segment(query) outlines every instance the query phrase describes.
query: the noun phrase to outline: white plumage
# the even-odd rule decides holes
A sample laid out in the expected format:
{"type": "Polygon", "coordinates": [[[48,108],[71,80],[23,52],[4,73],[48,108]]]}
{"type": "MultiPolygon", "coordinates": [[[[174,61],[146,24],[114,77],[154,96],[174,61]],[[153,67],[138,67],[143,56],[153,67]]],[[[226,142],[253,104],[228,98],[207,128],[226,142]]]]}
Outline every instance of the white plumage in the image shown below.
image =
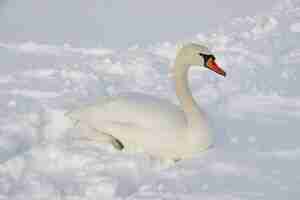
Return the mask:
{"type": "Polygon", "coordinates": [[[204,115],[198,107],[192,96],[188,87],[187,77],[189,66],[196,65],[205,66],[225,76],[225,72],[218,67],[213,60],[211,63],[203,58],[202,54],[211,55],[211,53],[205,46],[194,44],[187,44],[181,48],[178,53],[175,62],[174,75],[176,86],[176,92],[181,104],[181,108],[165,100],[150,96],[136,93],[126,94],[115,97],[109,97],[104,99],[93,105],[87,106],[81,109],[69,112],[68,116],[83,127],[82,131],[97,133],[89,138],[104,142],[110,142],[120,148],[124,147],[125,150],[136,151],[143,151],[155,157],[166,159],[180,159],[190,157],[195,154],[208,148],[212,143],[212,139],[208,124],[204,115]]]}

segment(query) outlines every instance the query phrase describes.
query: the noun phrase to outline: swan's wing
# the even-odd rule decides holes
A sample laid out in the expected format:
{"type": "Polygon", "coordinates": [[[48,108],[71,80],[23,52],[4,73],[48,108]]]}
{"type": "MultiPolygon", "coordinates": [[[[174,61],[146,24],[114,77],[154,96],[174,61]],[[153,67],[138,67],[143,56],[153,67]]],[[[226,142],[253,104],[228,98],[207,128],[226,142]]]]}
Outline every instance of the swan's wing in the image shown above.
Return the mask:
{"type": "MultiPolygon", "coordinates": [[[[160,131],[153,129],[146,128],[142,127],[135,123],[122,123],[114,121],[107,121],[102,123],[101,131],[103,131],[107,134],[112,136],[112,137],[117,139],[123,146],[125,151],[132,152],[151,152],[155,154],[160,154],[159,152],[163,147],[167,151],[174,148],[174,144],[176,145],[178,142],[178,132],[167,130],[160,131]]],[[[171,150],[173,152],[170,154],[174,154],[175,152],[171,150]]]]}
{"type": "Polygon", "coordinates": [[[161,130],[170,131],[175,130],[182,127],[186,124],[184,116],[182,111],[178,107],[171,103],[167,101],[149,96],[148,95],[136,94],[131,93],[116,97],[107,98],[93,105],[88,106],[68,113],[68,116],[75,121],[78,120],[87,123],[91,126],[100,128],[100,124],[104,122],[112,122],[121,124],[126,125],[132,127],[138,127],[146,129],[161,130]]]}

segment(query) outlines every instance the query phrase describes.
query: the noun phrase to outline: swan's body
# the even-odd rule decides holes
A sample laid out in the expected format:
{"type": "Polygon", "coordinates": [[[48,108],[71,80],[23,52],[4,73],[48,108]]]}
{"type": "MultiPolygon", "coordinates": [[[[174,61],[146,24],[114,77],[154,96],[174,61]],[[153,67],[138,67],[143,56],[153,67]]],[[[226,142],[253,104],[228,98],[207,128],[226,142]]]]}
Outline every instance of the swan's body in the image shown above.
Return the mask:
{"type": "MultiPolygon", "coordinates": [[[[111,97],[103,100],[96,104],[71,112],[69,117],[77,121],[88,130],[88,129],[97,131],[99,140],[112,142],[118,140],[125,149],[129,149],[137,151],[141,150],[153,156],[169,159],[180,159],[192,156],[196,153],[207,149],[212,143],[212,137],[205,116],[198,107],[192,96],[188,87],[187,77],[188,71],[190,65],[204,65],[204,59],[198,54],[212,55],[207,48],[196,44],[189,44],[182,48],[179,52],[176,58],[174,70],[174,75],[176,82],[176,93],[180,101],[182,109],[179,107],[167,101],[146,95],[138,94],[127,94],[116,97],[111,97]]],[[[216,71],[222,69],[212,69],[223,75],[221,71],[216,71]]]]}

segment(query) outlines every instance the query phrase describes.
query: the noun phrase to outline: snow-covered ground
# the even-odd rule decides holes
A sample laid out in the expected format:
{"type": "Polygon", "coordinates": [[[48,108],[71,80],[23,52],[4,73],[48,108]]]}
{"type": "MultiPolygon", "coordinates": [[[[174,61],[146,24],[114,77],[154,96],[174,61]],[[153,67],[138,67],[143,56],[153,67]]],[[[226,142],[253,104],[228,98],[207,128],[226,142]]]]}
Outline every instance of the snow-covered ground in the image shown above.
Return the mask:
{"type": "Polygon", "coordinates": [[[300,193],[300,80],[300,1],[281,1],[268,11],[256,16],[236,18],[208,34],[203,33],[176,43],[170,42],[155,44],[144,47],[134,46],[125,50],[98,48],[77,48],[67,44],[61,46],[31,41],[21,43],[15,42],[0,41],[0,200],[43,199],[64,199],[68,200],[91,199],[110,199],[143,200],[147,199],[190,200],[202,199],[209,200],[264,200],[299,199],[300,193]],[[172,165],[140,153],[133,154],[116,151],[112,147],[81,139],[79,130],[72,128],[70,122],[64,115],[66,111],[91,103],[104,96],[116,95],[122,92],[139,92],[155,95],[177,103],[172,78],[170,73],[177,46],[188,41],[204,43],[210,46],[216,54],[218,61],[229,75],[225,79],[207,71],[193,70],[190,76],[190,82],[193,93],[198,102],[208,114],[214,130],[216,142],[215,147],[189,160],[184,160],[172,165]]]}

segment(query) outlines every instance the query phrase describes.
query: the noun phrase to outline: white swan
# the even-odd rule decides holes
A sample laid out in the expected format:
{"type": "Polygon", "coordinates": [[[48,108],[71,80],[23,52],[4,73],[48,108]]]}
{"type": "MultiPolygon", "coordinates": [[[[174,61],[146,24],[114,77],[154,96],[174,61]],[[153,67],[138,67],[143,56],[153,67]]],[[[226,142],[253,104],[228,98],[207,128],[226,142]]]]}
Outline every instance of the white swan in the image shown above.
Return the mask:
{"type": "Polygon", "coordinates": [[[89,137],[93,139],[105,142],[110,142],[120,149],[124,148],[136,151],[141,150],[153,156],[163,159],[173,159],[175,160],[190,157],[196,153],[207,149],[212,143],[212,139],[206,119],[194,100],[188,87],[187,75],[190,66],[199,65],[210,69],[221,75],[226,76],[225,72],[215,63],[215,58],[207,47],[200,45],[191,43],[184,46],[180,49],[176,57],[174,69],[174,74],[176,86],[176,92],[181,104],[181,108],[167,101],[141,94],[128,94],[115,97],[110,97],[94,105],[91,105],[81,109],[69,112],[68,116],[74,121],[78,122],[85,132],[95,132],[98,134],[89,137]]]}

